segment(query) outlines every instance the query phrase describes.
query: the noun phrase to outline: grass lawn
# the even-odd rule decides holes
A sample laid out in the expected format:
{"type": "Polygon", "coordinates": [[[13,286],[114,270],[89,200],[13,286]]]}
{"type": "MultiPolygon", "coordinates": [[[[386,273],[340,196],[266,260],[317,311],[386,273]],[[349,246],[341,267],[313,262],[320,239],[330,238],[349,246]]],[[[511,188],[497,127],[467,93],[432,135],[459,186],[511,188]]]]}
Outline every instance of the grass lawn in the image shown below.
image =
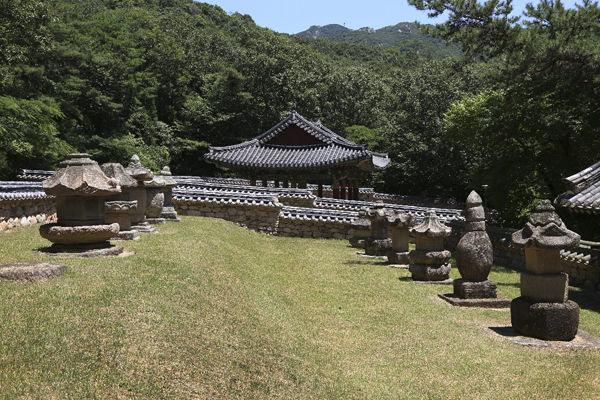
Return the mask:
{"type": "MultiPolygon", "coordinates": [[[[83,398],[219,398],[462,399],[591,399],[600,397],[600,351],[528,348],[512,343],[489,328],[511,325],[509,311],[454,308],[437,298],[437,293],[452,291],[450,286],[412,284],[408,271],[388,268],[356,255],[346,241],[272,237],[245,230],[223,220],[184,217],[182,223],[159,227],[158,235],[146,235],[136,242],[125,242],[124,247],[136,255],[123,258],[61,259],[38,253],[37,248],[49,244],[38,235],[36,226],[0,233],[0,263],[55,260],[71,266],[66,275],[45,283],[0,283],[0,398],[78,399],[83,398]]],[[[582,305],[580,328],[600,337],[600,304],[581,291],[571,291],[571,297],[582,305]]],[[[489,277],[499,283],[499,294],[511,298],[518,296],[518,273],[495,267],[489,277]]]]}

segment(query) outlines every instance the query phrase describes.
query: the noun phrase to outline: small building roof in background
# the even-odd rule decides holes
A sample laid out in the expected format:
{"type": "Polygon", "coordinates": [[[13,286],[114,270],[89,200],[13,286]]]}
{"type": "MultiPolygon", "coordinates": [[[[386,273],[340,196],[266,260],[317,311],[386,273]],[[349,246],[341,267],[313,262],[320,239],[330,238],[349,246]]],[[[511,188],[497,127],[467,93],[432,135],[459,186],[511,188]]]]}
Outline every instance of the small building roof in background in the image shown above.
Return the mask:
{"type": "Polygon", "coordinates": [[[575,174],[564,178],[569,190],[556,198],[555,204],[574,212],[600,214],[600,161],[591,166],[575,174]]]}
{"type": "Polygon", "coordinates": [[[387,154],[372,152],[363,145],[356,144],[338,135],[319,122],[310,122],[293,110],[290,115],[269,130],[249,141],[234,145],[223,147],[210,147],[209,152],[205,156],[206,160],[218,165],[266,169],[297,168],[306,168],[323,167],[348,163],[359,163],[360,167],[366,170],[371,170],[375,168],[384,168],[389,164],[390,160],[387,154]]]}

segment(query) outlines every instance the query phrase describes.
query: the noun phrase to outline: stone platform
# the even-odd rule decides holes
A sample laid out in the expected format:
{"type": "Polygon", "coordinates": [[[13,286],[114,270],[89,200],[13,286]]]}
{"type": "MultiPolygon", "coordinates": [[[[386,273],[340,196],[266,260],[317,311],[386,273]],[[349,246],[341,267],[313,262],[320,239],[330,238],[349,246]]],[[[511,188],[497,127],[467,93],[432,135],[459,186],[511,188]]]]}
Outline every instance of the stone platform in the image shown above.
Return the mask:
{"type": "Polygon", "coordinates": [[[0,265],[0,281],[4,280],[37,281],[45,281],[60,276],[68,268],[66,265],[53,263],[16,263],[12,264],[0,265]]]}
{"type": "Polygon", "coordinates": [[[449,279],[437,281],[417,280],[413,280],[415,279],[411,280],[416,284],[433,285],[452,285],[454,280],[453,279],[449,279]]]}
{"type": "Polygon", "coordinates": [[[54,256],[67,257],[86,257],[109,256],[117,256],[123,253],[123,247],[115,245],[97,245],[93,244],[85,245],[64,245],[54,244],[51,246],[46,248],[40,249],[40,251],[54,256]]]}
{"type": "Polygon", "coordinates": [[[516,344],[527,347],[550,349],[580,350],[581,349],[585,350],[590,349],[596,350],[600,349],[600,338],[594,336],[580,329],[578,330],[574,339],[569,341],[549,341],[528,337],[522,336],[518,333],[510,326],[504,327],[490,327],[491,330],[516,344]]]}
{"type": "Polygon", "coordinates": [[[446,301],[454,306],[469,307],[494,308],[509,308],[512,300],[505,298],[461,298],[453,293],[449,293],[447,294],[438,294],[438,297],[446,301]]]}

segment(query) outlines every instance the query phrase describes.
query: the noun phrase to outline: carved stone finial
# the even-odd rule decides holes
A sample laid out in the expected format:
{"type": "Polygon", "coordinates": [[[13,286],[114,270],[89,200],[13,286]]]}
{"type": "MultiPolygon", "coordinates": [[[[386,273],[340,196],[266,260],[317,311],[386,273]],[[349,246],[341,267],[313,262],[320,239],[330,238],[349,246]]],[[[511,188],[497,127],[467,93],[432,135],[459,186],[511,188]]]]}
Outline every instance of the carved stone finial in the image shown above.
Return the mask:
{"type": "Polygon", "coordinates": [[[580,243],[580,235],[568,229],[560,218],[549,200],[542,200],[537,206],[531,214],[529,220],[523,229],[513,233],[512,238],[513,243],[520,246],[529,247],[534,247],[544,249],[559,249],[575,247],[580,243]]]}
{"type": "Polygon", "coordinates": [[[410,229],[411,233],[423,235],[429,237],[445,237],[451,235],[451,228],[441,223],[438,217],[435,212],[430,210],[427,213],[422,222],[418,225],[410,229]]]}
{"type": "Polygon", "coordinates": [[[130,160],[129,164],[125,170],[127,174],[128,174],[138,182],[145,181],[151,181],[153,177],[152,172],[148,169],[142,166],[140,159],[138,155],[133,155],[130,160]]]}

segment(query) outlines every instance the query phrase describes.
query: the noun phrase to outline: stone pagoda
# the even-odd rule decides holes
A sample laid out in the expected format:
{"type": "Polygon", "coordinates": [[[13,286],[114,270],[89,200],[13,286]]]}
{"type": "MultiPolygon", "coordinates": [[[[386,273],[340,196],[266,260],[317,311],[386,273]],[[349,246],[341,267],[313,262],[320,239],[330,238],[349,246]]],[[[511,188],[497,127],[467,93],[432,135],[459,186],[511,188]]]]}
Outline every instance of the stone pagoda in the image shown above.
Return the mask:
{"type": "Polygon", "coordinates": [[[448,262],[451,256],[450,251],[444,249],[444,238],[450,235],[452,229],[440,222],[434,211],[428,211],[422,222],[409,230],[416,238],[416,249],[409,253],[410,264],[409,269],[412,275],[413,281],[434,281],[438,282],[443,281],[448,281],[451,268],[451,264],[448,262]]]}
{"type": "Polygon", "coordinates": [[[61,162],[59,170],[43,182],[43,189],[45,193],[56,197],[57,223],[41,225],[40,230],[41,236],[54,244],[48,250],[53,253],[66,253],[84,256],[107,255],[119,255],[124,249],[120,246],[114,246],[108,241],[119,233],[119,223],[105,223],[105,201],[107,197],[120,193],[120,188],[115,180],[109,179],[103,172],[95,161],[91,160],[89,154],[70,154],[67,160],[61,162]]]}
{"type": "Polygon", "coordinates": [[[575,337],[578,329],[579,315],[579,306],[574,302],[568,299],[568,275],[562,272],[560,253],[561,249],[576,247],[580,241],[579,235],[567,229],[549,200],[542,200],[532,213],[524,228],[512,234],[512,243],[525,248],[525,266],[526,272],[521,273],[521,296],[513,300],[511,304],[511,320],[513,328],[517,333],[545,340],[558,340],[569,341],[575,337]]]}
{"type": "Polygon", "coordinates": [[[103,172],[109,177],[117,181],[121,188],[121,193],[116,195],[111,196],[105,204],[105,221],[108,223],[119,223],[120,229],[116,239],[125,240],[137,240],[139,237],[139,232],[131,229],[131,219],[132,213],[137,209],[137,200],[129,200],[131,195],[130,191],[137,186],[137,181],[127,174],[123,166],[118,163],[106,163],[101,166],[103,172]]]}
{"type": "Polygon", "coordinates": [[[350,231],[350,235],[349,241],[351,246],[357,248],[365,248],[365,240],[370,237],[371,231],[371,223],[367,216],[367,210],[368,209],[364,208],[359,211],[358,219],[352,222],[350,231]]]}
{"type": "Polygon", "coordinates": [[[413,227],[417,222],[415,217],[402,211],[392,211],[387,214],[386,224],[392,240],[392,249],[387,254],[388,262],[391,264],[396,264],[407,265],[410,263],[409,256],[409,228],[413,227]]]}
{"type": "Polygon", "coordinates": [[[462,278],[453,281],[454,294],[441,294],[438,296],[456,306],[469,306],[495,308],[502,308],[510,306],[510,300],[505,298],[497,298],[497,283],[487,279],[493,262],[493,247],[485,227],[485,212],[481,198],[477,192],[472,191],[467,199],[464,215],[466,220],[465,229],[466,233],[462,236],[455,250],[455,257],[458,269],[462,278]]]}
{"type": "Polygon", "coordinates": [[[137,182],[137,185],[129,190],[130,195],[129,200],[133,201],[133,200],[137,201],[137,206],[131,216],[132,229],[142,233],[155,233],[156,231],[147,223],[146,219],[147,193],[144,183],[153,180],[153,173],[147,168],[143,167],[138,156],[133,154],[125,172],[137,182]]]}
{"type": "Polygon", "coordinates": [[[166,184],[162,175],[155,174],[152,180],[144,183],[147,195],[147,201],[145,213],[147,223],[155,225],[163,225],[166,223],[165,218],[161,217],[164,205],[165,189],[166,184]]]}
{"type": "Polygon", "coordinates": [[[168,221],[175,222],[179,222],[182,220],[178,216],[173,205],[172,200],[172,190],[177,186],[177,182],[173,178],[169,167],[165,166],[159,174],[162,178],[165,184],[164,189],[164,202],[161,214],[161,217],[168,221]]]}
{"type": "Polygon", "coordinates": [[[378,202],[371,208],[366,211],[366,217],[371,221],[371,231],[370,236],[365,241],[365,254],[373,256],[385,256],[392,248],[392,240],[387,235],[386,221],[387,219],[387,211],[384,207],[384,204],[378,202]]]}

